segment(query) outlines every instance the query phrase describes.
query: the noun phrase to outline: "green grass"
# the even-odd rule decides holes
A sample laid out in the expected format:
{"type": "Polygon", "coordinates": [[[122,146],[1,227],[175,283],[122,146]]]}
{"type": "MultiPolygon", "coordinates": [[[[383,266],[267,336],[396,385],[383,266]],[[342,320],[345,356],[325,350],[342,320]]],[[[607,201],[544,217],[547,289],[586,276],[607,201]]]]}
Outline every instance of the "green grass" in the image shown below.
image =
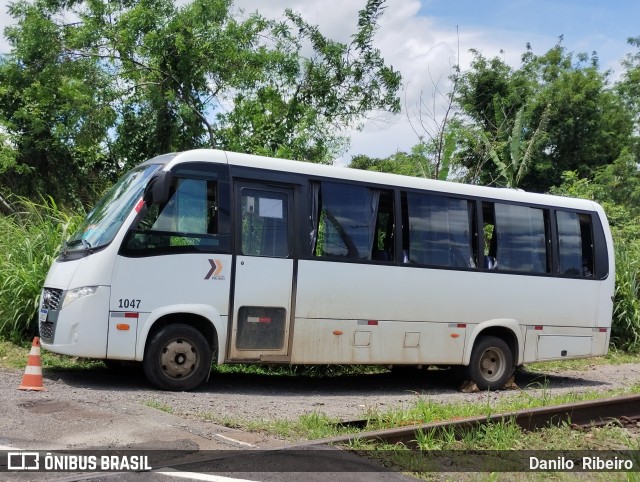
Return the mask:
{"type": "Polygon", "coordinates": [[[201,412],[196,414],[197,418],[231,428],[263,433],[290,440],[311,439],[318,439],[342,435],[347,435],[353,431],[346,427],[341,426],[339,419],[330,417],[323,413],[315,411],[300,416],[295,420],[276,419],[272,420],[248,420],[218,415],[211,412],[201,412]]]}
{"type": "Polygon", "coordinates": [[[150,399],[142,402],[142,404],[148,407],[156,409],[162,411],[166,413],[172,414],[175,412],[174,411],[173,407],[165,403],[156,400],[150,399]]]}
{"type": "MultiPolygon", "coordinates": [[[[414,443],[423,451],[443,450],[456,451],[501,450],[505,451],[522,450],[583,450],[591,452],[597,450],[640,450],[639,437],[614,423],[605,427],[575,430],[566,423],[558,427],[550,427],[534,432],[527,432],[511,421],[502,421],[458,434],[454,430],[418,432],[414,443]]],[[[528,408],[602,398],[625,394],[640,393],[640,384],[625,390],[615,390],[604,392],[571,393],[563,395],[551,396],[543,390],[542,394],[532,395],[523,391],[512,399],[502,399],[493,405],[488,395],[486,403],[467,403],[441,404],[421,399],[407,409],[393,409],[373,415],[365,430],[381,429],[413,422],[423,423],[522,410],[528,408]]],[[[375,459],[381,464],[426,480],[547,480],[551,473],[509,473],[495,472],[501,456],[491,460],[486,473],[458,473],[450,477],[437,473],[432,465],[427,472],[424,464],[429,462],[429,456],[420,456],[403,445],[392,445],[356,440],[347,447],[362,455],[375,459]]],[[[626,473],[603,473],[590,475],[588,480],[640,480],[637,473],[628,478],[626,473]]],[[[576,475],[568,473],[554,473],[553,478],[557,480],[575,480],[576,475]]],[[[453,470],[444,466],[437,469],[444,472],[453,470]]],[[[635,460],[636,466],[640,465],[640,460],[635,460]]]]}
{"type": "MultiPolygon", "coordinates": [[[[537,393],[519,392],[508,398],[502,398],[494,402],[490,392],[483,403],[474,402],[441,403],[425,398],[421,398],[405,407],[395,407],[384,411],[370,410],[366,417],[367,422],[363,430],[342,425],[339,419],[330,417],[318,411],[307,413],[293,420],[245,420],[217,415],[211,412],[202,412],[195,414],[199,418],[232,428],[264,433],[291,440],[307,439],[311,440],[383,429],[451,420],[469,417],[484,416],[552,405],[556,405],[623,395],[640,393],[640,384],[625,389],[571,393],[551,396],[548,391],[543,390],[537,393]]],[[[483,448],[507,449],[520,447],[515,441],[520,435],[518,426],[507,424],[498,424],[488,426],[468,440],[468,444],[483,448]]],[[[436,434],[423,434],[424,448],[441,449],[461,448],[455,444],[456,434],[439,434],[437,440],[433,438],[436,434]]]]}
{"type": "Polygon", "coordinates": [[[495,401],[488,391],[484,402],[470,402],[444,403],[435,402],[427,398],[421,398],[407,407],[393,408],[385,411],[371,410],[367,416],[368,423],[367,430],[373,430],[393,427],[436,422],[468,417],[489,416],[494,414],[505,413],[546,406],[573,403],[580,401],[593,400],[627,394],[640,394],[640,383],[628,388],[604,391],[574,392],[556,395],[552,395],[542,386],[540,392],[519,391],[512,396],[503,397],[495,401]]]}
{"type": "MultiPolygon", "coordinates": [[[[347,376],[367,374],[382,373],[386,372],[387,368],[383,366],[373,365],[265,365],[243,364],[226,364],[224,365],[214,365],[212,369],[214,373],[227,374],[239,374],[258,375],[281,376],[299,376],[315,378],[347,376]]],[[[640,355],[637,360],[640,362],[640,355]]]]}
{"type": "MultiPolygon", "coordinates": [[[[89,370],[104,367],[101,361],[55,354],[41,349],[41,360],[43,368],[54,370],[89,370]]],[[[0,338],[0,368],[5,368],[24,369],[27,362],[29,353],[32,345],[32,341],[24,341],[17,343],[0,338]]]]}
{"type": "Polygon", "coordinates": [[[550,372],[570,370],[581,370],[585,371],[596,365],[617,365],[627,363],[640,363],[640,353],[628,353],[614,348],[610,348],[608,354],[603,357],[596,357],[533,363],[525,366],[528,371],[542,372],[545,373],[550,372]]]}
{"type": "MultiPolygon", "coordinates": [[[[454,451],[464,451],[453,465],[442,464],[438,466],[432,452],[420,452],[409,450],[406,446],[364,442],[358,439],[347,448],[363,456],[377,460],[384,466],[405,472],[423,480],[549,480],[576,480],[576,474],[559,472],[523,473],[508,473],[499,471],[502,460],[513,456],[517,461],[527,463],[526,455],[514,451],[528,450],[543,452],[548,450],[567,451],[580,450],[591,454],[599,450],[628,450],[637,451],[640,447],[637,436],[616,425],[580,430],[573,429],[568,425],[547,428],[534,432],[526,432],[513,423],[508,422],[485,426],[467,432],[461,437],[455,437],[451,435],[419,434],[416,439],[421,450],[430,451],[439,450],[454,451]],[[475,451],[505,451],[496,453],[488,452],[480,455],[474,462],[481,465],[485,462],[484,473],[451,472],[458,470],[473,457],[475,451]],[[445,475],[439,472],[450,472],[445,475]]],[[[586,473],[581,476],[589,480],[639,480],[638,474],[604,473],[586,473]]],[[[638,464],[637,456],[632,456],[634,463],[638,464]]],[[[508,468],[509,464],[501,467],[508,468]]]]}

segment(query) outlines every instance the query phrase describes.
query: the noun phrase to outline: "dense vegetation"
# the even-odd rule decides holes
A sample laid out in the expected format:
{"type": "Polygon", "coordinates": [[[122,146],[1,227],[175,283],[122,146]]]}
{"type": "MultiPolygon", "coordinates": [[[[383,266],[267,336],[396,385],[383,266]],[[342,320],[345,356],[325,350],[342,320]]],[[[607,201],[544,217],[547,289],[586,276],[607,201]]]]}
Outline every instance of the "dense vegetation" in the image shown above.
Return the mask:
{"type": "MultiPolygon", "coordinates": [[[[36,329],[37,298],[48,266],[78,217],[124,170],[156,154],[200,147],[211,147],[324,163],[344,152],[349,142],[343,133],[362,124],[377,109],[399,114],[400,73],[388,66],[373,43],[385,0],[368,0],[359,15],[349,44],[334,41],[291,10],[276,20],[236,12],[232,0],[197,0],[178,7],[172,0],[128,1],[95,1],[23,0],[12,3],[9,12],[17,22],[4,32],[12,49],[0,58],[0,250],[0,335],[30,336],[36,329]]],[[[613,343],[629,351],[640,351],[640,141],[640,52],[627,55],[616,78],[599,67],[597,55],[568,53],[561,42],[540,56],[527,45],[519,66],[509,66],[500,57],[488,58],[476,50],[469,68],[452,70],[450,92],[437,102],[423,102],[416,108],[406,106],[418,138],[410,152],[399,152],[383,159],[355,156],[352,167],[591,198],[602,203],[609,216],[616,240],[617,278],[613,343]],[[443,104],[442,112],[429,111],[427,106],[443,104]],[[434,119],[432,126],[421,119],[434,119]]],[[[640,48],[640,37],[628,40],[633,48],[640,48]]]]}

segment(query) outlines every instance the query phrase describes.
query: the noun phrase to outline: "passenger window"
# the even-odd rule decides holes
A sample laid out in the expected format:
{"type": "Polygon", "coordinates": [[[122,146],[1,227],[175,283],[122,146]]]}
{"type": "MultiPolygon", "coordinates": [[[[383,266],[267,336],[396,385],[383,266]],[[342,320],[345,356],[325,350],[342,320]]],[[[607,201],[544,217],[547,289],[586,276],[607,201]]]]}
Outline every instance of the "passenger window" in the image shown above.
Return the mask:
{"type": "Polygon", "coordinates": [[[405,262],[422,265],[462,268],[475,268],[477,264],[477,256],[474,239],[475,214],[475,203],[464,199],[454,198],[437,195],[413,193],[403,193],[403,211],[405,240],[404,251],[405,262]]]}
{"type": "Polygon", "coordinates": [[[362,186],[328,182],[312,183],[311,188],[312,197],[311,201],[312,219],[311,241],[313,254],[319,257],[341,257],[353,259],[387,261],[393,261],[394,255],[393,232],[394,228],[393,213],[393,192],[380,190],[362,186]]]}
{"type": "Polygon", "coordinates": [[[278,257],[285,257],[289,256],[288,237],[288,197],[286,193],[282,192],[265,191],[247,188],[242,188],[241,201],[241,247],[243,255],[278,257]]]}
{"type": "Polygon", "coordinates": [[[145,213],[131,233],[128,238],[125,249],[137,252],[148,250],[165,250],[169,249],[204,251],[228,250],[228,236],[219,236],[218,225],[218,203],[217,182],[208,180],[175,178],[170,189],[169,200],[162,205],[154,204],[148,207],[145,213]]]}
{"type": "Polygon", "coordinates": [[[558,236],[559,274],[573,276],[593,277],[594,269],[593,240],[591,218],[589,215],[563,211],[557,211],[556,216],[558,236]]]}
{"type": "Polygon", "coordinates": [[[488,257],[485,261],[485,267],[493,269],[531,273],[546,273],[550,272],[549,250],[547,248],[549,236],[549,215],[547,210],[516,205],[497,203],[483,203],[483,213],[488,213],[489,219],[493,224],[485,222],[484,227],[485,238],[490,236],[488,246],[485,241],[485,250],[488,257]],[[492,261],[496,264],[492,267],[488,266],[492,261]]]}

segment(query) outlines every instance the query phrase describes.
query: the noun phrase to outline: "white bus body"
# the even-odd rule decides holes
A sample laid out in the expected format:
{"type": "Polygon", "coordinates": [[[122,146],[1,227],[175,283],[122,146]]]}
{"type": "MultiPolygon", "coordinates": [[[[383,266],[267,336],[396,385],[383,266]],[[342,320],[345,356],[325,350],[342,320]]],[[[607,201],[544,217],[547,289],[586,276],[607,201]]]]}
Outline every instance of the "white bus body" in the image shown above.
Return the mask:
{"type": "Polygon", "coordinates": [[[614,286],[614,251],[606,217],[600,205],[590,201],[451,183],[211,150],[197,150],[153,158],[124,176],[89,215],[82,229],[68,241],[45,281],[40,310],[41,346],[55,353],[102,359],[141,361],[150,382],[161,389],[190,390],[206,380],[213,362],[317,364],[463,365],[480,388],[501,388],[516,366],[535,361],[606,355],[610,334],[614,286]]]}

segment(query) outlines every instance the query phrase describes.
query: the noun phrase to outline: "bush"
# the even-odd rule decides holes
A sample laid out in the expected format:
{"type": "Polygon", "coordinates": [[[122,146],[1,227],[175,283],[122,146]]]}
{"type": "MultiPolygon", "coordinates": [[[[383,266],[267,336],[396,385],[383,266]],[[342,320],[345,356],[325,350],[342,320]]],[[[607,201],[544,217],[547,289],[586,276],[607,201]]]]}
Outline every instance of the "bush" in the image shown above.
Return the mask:
{"type": "Polygon", "coordinates": [[[51,198],[36,203],[24,198],[17,198],[12,201],[13,214],[6,216],[0,216],[0,251],[4,254],[0,259],[0,336],[14,338],[31,337],[38,331],[37,314],[40,295],[47,272],[60,250],[67,233],[75,228],[81,219],[78,215],[67,213],[60,209],[51,198]]]}

